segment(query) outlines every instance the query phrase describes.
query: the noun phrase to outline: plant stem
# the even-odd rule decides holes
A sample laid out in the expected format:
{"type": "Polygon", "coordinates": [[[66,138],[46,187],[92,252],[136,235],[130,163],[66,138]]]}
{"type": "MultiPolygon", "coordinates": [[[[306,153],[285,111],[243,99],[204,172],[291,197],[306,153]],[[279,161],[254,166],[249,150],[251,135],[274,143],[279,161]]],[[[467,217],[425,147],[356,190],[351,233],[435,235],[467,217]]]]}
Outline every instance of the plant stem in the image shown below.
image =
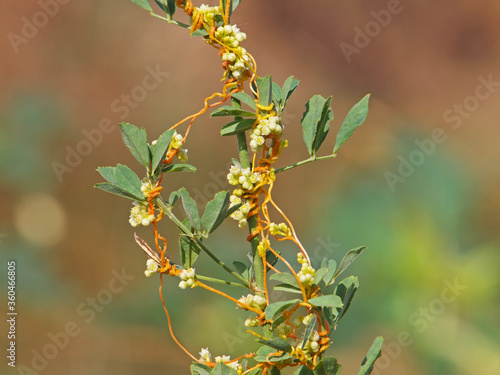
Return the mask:
{"type": "Polygon", "coordinates": [[[318,157],[315,156],[288,166],[275,170],[275,173],[279,173],[308,163],[320,160],[330,159],[335,157],[335,153],[330,155],[318,157]]]}
{"type": "Polygon", "coordinates": [[[247,286],[242,284],[228,281],[210,277],[206,276],[198,275],[197,273],[196,278],[203,280],[216,283],[223,284],[231,286],[241,287],[244,288],[248,288],[247,286]]]}
{"type": "Polygon", "coordinates": [[[209,250],[202,241],[198,238],[176,217],[168,206],[164,202],[160,195],[156,201],[163,210],[168,217],[177,225],[179,229],[183,232],[190,238],[197,243],[198,246],[211,258],[226,271],[234,277],[240,281],[247,287],[249,287],[249,284],[247,280],[230,268],[209,250]]]}
{"type": "MultiPolygon", "coordinates": [[[[256,235],[250,241],[252,253],[253,264],[255,275],[255,282],[256,286],[260,291],[264,291],[264,266],[261,258],[258,252],[257,247],[259,243],[259,239],[256,235]]],[[[242,169],[251,167],[250,162],[245,131],[236,134],[240,161],[242,169]]],[[[256,214],[248,219],[249,232],[251,233],[257,229],[258,224],[256,214]]],[[[237,108],[241,108],[241,104],[239,100],[232,98],[233,107],[237,108]]],[[[240,118],[235,117],[235,121],[240,118]]]]}

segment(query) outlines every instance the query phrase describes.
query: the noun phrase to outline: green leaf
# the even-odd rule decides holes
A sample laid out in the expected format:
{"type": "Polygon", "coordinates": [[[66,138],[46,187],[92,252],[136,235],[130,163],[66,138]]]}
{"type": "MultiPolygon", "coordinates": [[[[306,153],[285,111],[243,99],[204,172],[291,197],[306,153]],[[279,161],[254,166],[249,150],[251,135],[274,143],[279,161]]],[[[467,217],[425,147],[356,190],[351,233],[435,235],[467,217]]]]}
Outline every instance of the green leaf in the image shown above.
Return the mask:
{"type": "Polygon", "coordinates": [[[176,172],[196,172],[197,168],[189,164],[173,164],[163,167],[162,171],[163,173],[176,172]]]}
{"type": "Polygon", "coordinates": [[[314,283],[315,285],[319,285],[319,284],[323,278],[323,277],[329,273],[329,269],[327,268],[321,268],[317,270],[314,276],[314,283]]]}
{"type": "Polygon", "coordinates": [[[256,111],[257,109],[257,107],[255,101],[251,96],[247,94],[242,92],[240,92],[232,94],[232,97],[247,105],[256,111]]]}
{"type": "Polygon", "coordinates": [[[193,362],[190,367],[191,373],[191,375],[210,375],[212,368],[204,364],[193,362]]]}
{"type": "Polygon", "coordinates": [[[266,263],[267,263],[271,266],[273,266],[278,262],[280,253],[279,251],[276,251],[276,254],[273,253],[269,251],[270,252],[266,252],[266,263]]]}
{"type": "Polygon", "coordinates": [[[322,306],[336,308],[341,308],[342,306],[342,301],[339,296],[335,295],[325,295],[327,296],[322,296],[313,298],[308,300],[309,303],[315,306],[322,306]]]}
{"type": "Polygon", "coordinates": [[[120,125],[123,141],[137,161],[146,168],[149,168],[150,161],[149,152],[149,148],[147,142],[147,138],[146,131],[128,123],[122,122],[120,125]]]}
{"type": "Polygon", "coordinates": [[[258,341],[263,344],[286,353],[291,353],[292,349],[291,345],[285,340],[281,338],[277,338],[269,340],[261,337],[258,341]]]}
{"type": "Polygon", "coordinates": [[[198,231],[201,229],[201,221],[198,210],[196,202],[189,196],[189,194],[185,188],[182,188],[178,190],[182,199],[183,207],[187,215],[192,226],[198,231]]]}
{"type": "Polygon", "coordinates": [[[229,106],[222,106],[211,113],[211,117],[231,116],[236,117],[256,117],[256,113],[234,108],[229,106]]]}
{"type": "Polygon", "coordinates": [[[150,5],[148,1],[149,0],[130,0],[134,3],[144,9],[150,11],[148,12],[152,12],[153,10],[150,5]]]}
{"type": "Polygon", "coordinates": [[[282,106],[282,108],[284,108],[286,104],[286,103],[290,97],[294,92],[298,86],[300,82],[300,81],[294,78],[294,76],[289,76],[291,77],[288,77],[286,81],[285,81],[281,90],[281,96],[283,101],[282,106]]]}
{"type": "Polygon", "coordinates": [[[123,197],[134,200],[137,200],[137,198],[126,191],[115,185],[110,183],[98,183],[94,185],[94,187],[107,192],[110,193],[123,197]]]}
{"type": "Polygon", "coordinates": [[[170,207],[173,207],[177,201],[180,197],[180,195],[178,191],[172,191],[170,195],[167,202],[170,207]]]}
{"type": "Polygon", "coordinates": [[[266,319],[269,320],[273,318],[278,314],[282,312],[289,307],[294,305],[300,302],[300,300],[298,299],[293,299],[295,300],[281,301],[269,304],[265,309],[266,319]]]}
{"type": "Polygon", "coordinates": [[[167,18],[172,19],[176,9],[175,0],[155,0],[156,4],[167,14],[167,18]]]}
{"type": "Polygon", "coordinates": [[[209,34],[207,30],[203,28],[204,29],[198,29],[191,33],[191,37],[204,36],[210,35],[209,34]]]}
{"type": "Polygon", "coordinates": [[[259,368],[257,368],[253,370],[248,373],[247,375],[260,375],[261,369],[259,368]]]}
{"type": "Polygon", "coordinates": [[[294,372],[294,375],[314,375],[313,371],[306,366],[304,365],[305,366],[301,366],[298,370],[294,372]]]}
{"type": "MultiPolygon", "coordinates": [[[[197,243],[186,235],[181,234],[179,240],[179,246],[181,262],[184,268],[188,269],[191,268],[197,259],[201,251],[201,249],[197,243]]],[[[186,218],[183,222],[184,225],[190,229],[191,229],[190,221],[186,218]]]]}
{"type": "Polygon", "coordinates": [[[274,290],[284,291],[287,292],[291,293],[302,294],[302,292],[300,288],[298,287],[294,287],[288,284],[279,284],[274,286],[274,290]]]}
{"type": "Polygon", "coordinates": [[[234,121],[233,121],[224,126],[221,130],[221,135],[224,136],[234,135],[248,130],[252,128],[256,120],[252,119],[239,119],[234,121]]]}
{"type": "Polygon", "coordinates": [[[250,276],[249,270],[250,272],[250,267],[243,263],[238,261],[234,261],[233,264],[237,272],[247,280],[249,280],[250,276]]]}
{"type": "Polygon", "coordinates": [[[109,182],[114,185],[116,185],[118,184],[114,176],[114,173],[115,167],[98,167],[97,170],[105,180],[109,182]]]}
{"type": "Polygon", "coordinates": [[[304,348],[306,344],[313,332],[316,326],[317,318],[316,314],[315,316],[314,314],[313,317],[310,321],[306,327],[304,331],[304,336],[303,338],[301,347],[304,348]]]}
{"type": "Polygon", "coordinates": [[[213,375],[238,375],[237,371],[222,363],[217,363],[217,364],[214,368],[210,374],[213,375]]]}
{"type": "Polygon", "coordinates": [[[285,284],[287,284],[300,289],[300,287],[297,281],[294,276],[286,272],[281,272],[283,273],[276,273],[271,275],[270,278],[271,280],[275,280],[285,284]]]}
{"type": "Polygon", "coordinates": [[[262,106],[269,106],[270,103],[271,105],[272,97],[272,81],[271,76],[266,76],[266,77],[258,79],[257,80],[257,84],[259,96],[259,104],[262,106]]]}
{"type": "Polygon", "coordinates": [[[277,83],[273,82],[272,83],[272,91],[273,101],[277,107],[278,106],[281,104],[282,100],[281,88],[280,87],[277,83]]]}
{"type": "Polygon", "coordinates": [[[337,325],[340,320],[345,314],[350,306],[353,298],[355,294],[359,287],[359,282],[357,277],[351,276],[340,282],[337,286],[335,290],[335,294],[342,300],[343,305],[341,309],[337,311],[337,317],[335,320],[335,325],[337,325]]]}
{"type": "Polygon", "coordinates": [[[271,326],[272,330],[274,330],[284,322],[287,320],[283,315],[276,317],[273,321],[272,325],[271,326]]]}
{"type": "Polygon", "coordinates": [[[330,261],[329,259],[328,266],[329,272],[325,275],[323,279],[326,285],[329,285],[334,279],[333,280],[334,277],[337,265],[336,261],[332,259],[330,261]]]}
{"type": "Polygon", "coordinates": [[[348,251],[342,260],[340,264],[333,277],[333,279],[335,279],[359,256],[366,248],[366,246],[362,246],[355,249],[348,251]]]}
{"type": "Polygon", "coordinates": [[[303,115],[302,122],[303,137],[310,155],[314,156],[324,140],[329,130],[329,126],[328,124],[333,118],[333,112],[330,106],[332,97],[326,99],[319,95],[315,95],[310,99],[306,105],[306,110],[303,115]]]}
{"type": "Polygon", "coordinates": [[[292,358],[288,353],[284,353],[280,355],[280,353],[274,349],[268,346],[263,346],[258,349],[254,358],[253,359],[258,362],[268,362],[275,363],[285,361],[292,358]]]}
{"type": "Polygon", "coordinates": [[[363,360],[361,366],[359,370],[358,375],[363,375],[370,374],[373,370],[373,366],[375,362],[381,355],[381,351],[384,339],[379,335],[374,341],[367,354],[363,360]]]}
{"type": "MultiPolygon", "coordinates": [[[[337,311],[337,309],[327,308],[329,307],[324,307],[322,308],[324,317],[329,326],[333,327],[334,325],[335,320],[337,311]]],[[[332,328],[329,335],[331,335],[334,331],[332,328]]]]}
{"type": "Polygon", "coordinates": [[[339,363],[338,365],[337,359],[332,357],[324,357],[318,364],[315,368],[314,370],[314,374],[317,375],[338,375],[341,373],[342,367],[339,363]]]}
{"type": "Polygon", "coordinates": [[[118,164],[114,171],[114,176],[118,187],[119,187],[128,193],[136,197],[137,200],[142,201],[146,199],[140,189],[142,184],[139,178],[131,169],[124,165],[118,164]]]}
{"type": "Polygon", "coordinates": [[[270,371],[270,375],[281,375],[281,371],[276,367],[271,367],[270,371]]]}
{"type": "Polygon", "coordinates": [[[170,143],[174,130],[172,129],[163,133],[158,139],[156,143],[150,146],[152,158],[151,167],[151,171],[154,173],[160,164],[164,159],[170,143]]]}
{"type": "Polygon", "coordinates": [[[369,102],[370,94],[367,95],[351,108],[351,109],[344,120],[339,131],[337,135],[336,142],[333,152],[335,156],[338,150],[350,137],[353,133],[356,128],[363,124],[366,119],[368,112],[368,106],[369,102]]]}
{"type": "Polygon", "coordinates": [[[207,203],[205,210],[201,219],[201,223],[205,232],[208,233],[212,233],[227,217],[227,209],[229,205],[229,198],[230,194],[226,191],[220,191],[215,195],[214,199],[207,203]]]}

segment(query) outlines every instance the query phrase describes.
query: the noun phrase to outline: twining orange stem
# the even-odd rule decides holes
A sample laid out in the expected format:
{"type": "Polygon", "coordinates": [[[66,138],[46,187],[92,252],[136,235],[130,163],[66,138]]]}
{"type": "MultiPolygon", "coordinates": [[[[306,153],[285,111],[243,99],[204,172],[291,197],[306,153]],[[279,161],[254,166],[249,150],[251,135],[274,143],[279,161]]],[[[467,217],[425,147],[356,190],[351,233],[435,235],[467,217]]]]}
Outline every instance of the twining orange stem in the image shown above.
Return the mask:
{"type": "Polygon", "coordinates": [[[159,292],[163,307],[167,317],[169,330],[172,338],[177,345],[189,356],[196,362],[201,362],[189,352],[177,339],[173,332],[173,331],[170,318],[165,302],[163,298],[162,291],[163,279],[163,275],[160,275],[160,278],[161,282],[159,288],[159,292]]]}
{"type": "Polygon", "coordinates": [[[292,273],[297,281],[299,286],[301,290],[304,301],[307,301],[307,296],[304,288],[297,275],[297,274],[293,268],[285,258],[284,258],[270,246],[268,246],[269,250],[282,261],[283,261],[292,273]]]}
{"type": "Polygon", "coordinates": [[[243,303],[232,297],[224,293],[205,284],[197,280],[196,279],[196,283],[201,287],[228,299],[234,302],[238,305],[246,309],[254,312],[260,316],[263,312],[248,305],[243,303]]]}

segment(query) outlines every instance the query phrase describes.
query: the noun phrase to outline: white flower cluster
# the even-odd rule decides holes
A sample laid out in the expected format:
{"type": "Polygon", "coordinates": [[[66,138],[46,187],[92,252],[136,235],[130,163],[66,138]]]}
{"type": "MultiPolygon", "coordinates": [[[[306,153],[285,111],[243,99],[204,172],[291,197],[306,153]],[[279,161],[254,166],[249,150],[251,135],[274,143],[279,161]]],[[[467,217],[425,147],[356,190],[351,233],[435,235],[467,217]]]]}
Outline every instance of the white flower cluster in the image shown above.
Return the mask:
{"type": "Polygon", "coordinates": [[[272,235],[276,235],[289,236],[291,235],[291,231],[285,223],[275,224],[277,223],[271,222],[269,228],[271,236],[272,235]]]}
{"type": "MultiPolygon", "coordinates": [[[[230,215],[233,219],[239,222],[238,224],[240,228],[246,227],[248,223],[247,218],[251,208],[250,203],[246,202],[241,205],[239,209],[234,212],[230,215]]],[[[230,207],[242,203],[241,195],[242,194],[238,195],[234,193],[240,193],[237,188],[230,197],[230,207]]]]}
{"type": "Polygon", "coordinates": [[[306,354],[310,354],[311,355],[317,352],[319,352],[318,351],[320,347],[319,342],[320,338],[319,334],[315,329],[311,335],[308,340],[305,344],[304,347],[301,347],[302,343],[298,345],[306,354]]]}
{"type": "Polygon", "coordinates": [[[256,317],[251,317],[246,319],[244,325],[247,327],[255,327],[259,326],[259,319],[256,317]]]}
{"type": "Polygon", "coordinates": [[[215,6],[211,7],[205,4],[201,4],[197,9],[202,15],[204,22],[208,23],[209,24],[213,24],[215,16],[220,15],[221,15],[221,10],[220,6],[215,6]]]}
{"type": "Polygon", "coordinates": [[[181,162],[186,163],[188,160],[188,154],[187,156],[188,151],[189,150],[185,149],[180,148],[176,154],[177,157],[181,162]]]}
{"type": "Polygon", "coordinates": [[[281,324],[277,327],[276,331],[277,335],[281,338],[286,340],[289,334],[292,333],[292,328],[290,325],[286,324],[281,324]]]}
{"type": "Polygon", "coordinates": [[[200,357],[200,361],[206,363],[210,363],[211,361],[211,355],[208,349],[208,346],[207,348],[202,348],[200,353],[199,351],[200,357]]]}
{"type": "Polygon", "coordinates": [[[144,272],[145,276],[148,277],[157,272],[159,268],[158,264],[152,259],[148,259],[146,263],[146,269],[144,272]]]}
{"type": "Polygon", "coordinates": [[[181,281],[178,286],[182,289],[186,289],[188,287],[194,288],[198,287],[198,284],[195,279],[195,269],[191,268],[190,269],[184,270],[179,274],[181,281]]]}
{"type": "Polygon", "coordinates": [[[245,168],[243,169],[238,166],[234,165],[230,167],[230,172],[227,176],[228,180],[231,185],[240,185],[243,190],[251,191],[254,187],[254,185],[261,181],[262,177],[261,173],[252,173],[250,168],[245,168]]]}
{"type": "Polygon", "coordinates": [[[271,134],[280,135],[283,133],[283,127],[279,123],[279,116],[272,116],[268,118],[260,120],[257,125],[250,132],[250,136],[251,140],[249,144],[252,151],[255,152],[261,150],[265,142],[267,136],[271,134]]]}
{"type": "Polygon", "coordinates": [[[301,324],[305,325],[306,326],[309,324],[312,319],[314,315],[314,313],[312,313],[303,317],[305,316],[299,316],[294,319],[293,323],[296,328],[299,328],[301,324]]]}
{"type": "Polygon", "coordinates": [[[241,228],[246,227],[248,215],[251,209],[251,206],[249,202],[245,202],[245,199],[241,197],[244,193],[244,190],[250,191],[254,189],[255,185],[263,179],[261,173],[252,173],[249,167],[244,169],[238,166],[234,165],[230,167],[230,172],[227,177],[229,183],[234,186],[239,185],[240,187],[234,190],[232,195],[230,197],[230,207],[242,203],[241,207],[230,215],[231,217],[239,222],[239,227],[241,228]]]}
{"type": "MultiPolygon", "coordinates": [[[[237,371],[239,367],[239,363],[237,361],[229,363],[226,363],[230,361],[230,356],[222,355],[224,356],[219,356],[215,357],[215,362],[218,363],[223,363],[237,371]]],[[[202,348],[200,353],[199,351],[200,359],[200,361],[204,363],[211,363],[211,354],[208,349],[209,348],[202,348]]]]}
{"type": "MultiPolygon", "coordinates": [[[[264,310],[267,304],[266,299],[259,295],[255,295],[249,294],[246,296],[242,296],[238,301],[246,305],[256,309],[263,310],[264,310]]],[[[237,308],[244,310],[248,310],[246,308],[239,304],[237,304],[237,308]]]]}
{"type": "Polygon", "coordinates": [[[230,360],[230,356],[222,355],[224,356],[219,356],[215,357],[215,362],[218,363],[225,363],[227,366],[232,368],[237,371],[239,366],[239,363],[236,361],[229,363],[228,363],[230,360]]]}
{"type": "Polygon", "coordinates": [[[307,260],[305,259],[304,258],[302,253],[298,253],[297,256],[297,260],[301,265],[302,263],[301,270],[297,275],[300,281],[303,286],[309,286],[313,284],[314,282],[314,277],[316,272],[313,267],[309,265],[307,260]]]}
{"type": "Polygon", "coordinates": [[[131,208],[129,222],[133,227],[137,227],[139,225],[147,226],[156,219],[155,218],[154,214],[148,214],[148,207],[147,202],[140,202],[134,201],[133,204],[132,210],[131,208]]]}
{"type": "Polygon", "coordinates": [[[181,134],[177,133],[174,129],[174,134],[172,135],[171,142],[172,149],[174,149],[178,150],[182,146],[184,137],[181,134]]]}
{"type": "Polygon", "coordinates": [[[244,77],[245,72],[247,71],[248,67],[251,62],[246,50],[239,44],[248,38],[245,33],[241,32],[236,25],[225,25],[217,28],[214,35],[216,39],[220,41],[223,45],[227,46],[230,50],[225,50],[222,55],[222,61],[227,64],[228,69],[231,71],[233,77],[238,80],[244,77]]]}
{"type": "Polygon", "coordinates": [[[153,189],[153,185],[151,181],[147,178],[144,178],[141,182],[141,187],[140,189],[144,196],[144,197],[148,197],[149,191],[153,189]]]}

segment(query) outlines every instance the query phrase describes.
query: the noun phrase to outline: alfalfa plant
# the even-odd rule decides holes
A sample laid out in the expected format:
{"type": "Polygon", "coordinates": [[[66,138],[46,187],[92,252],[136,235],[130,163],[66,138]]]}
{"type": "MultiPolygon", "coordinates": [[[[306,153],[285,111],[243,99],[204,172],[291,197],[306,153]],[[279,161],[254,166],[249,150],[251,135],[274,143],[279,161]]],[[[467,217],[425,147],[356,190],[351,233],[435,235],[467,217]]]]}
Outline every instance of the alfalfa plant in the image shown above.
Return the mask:
{"type": "MultiPolygon", "coordinates": [[[[147,255],[145,276],[159,275],[160,294],[172,338],[186,354],[192,357],[191,374],[205,375],[210,374],[279,375],[284,368],[296,367],[296,374],[340,374],[342,367],[335,358],[325,353],[332,343],[331,336],[348,309],[359,286],[357,277],[338,278],[366,247],[360,247],[349,251],[338,265],[331,259],[324,259],[318,269],[313,268],[307,251],[301,243],[291,222],[272,197],[272,191],[280,174],[288,170],[314,161],[333,158],[341,146],[367,118],[369,95],[365,96],[351,109],[340,127],[332,153],[324,156],[317,154],[329,131],[333,115],[330,99],[317,94],[308,101],[301,121],[304,141],[310,157],[291,165],[275,168],[281,154],[288,145],[284,137],[283,112],[290,97],[300,83],[292,75],[281,86],[271,80],[271,76],[262,77],[257,74],[257,62],[243,46],[247,35],[230,22],[230,17],[242,0],[221,0],[218,6],[196,5],[190,0],[154,0],[165,15],[156,14],[148,0],[131,0],[155,17],[189,30],[191,36],[197,36],[218,52],[222,62],[224,84],[221,92],[216,92],[205,99],[203,108],[173,125],[156,139],[148,144],[146,130],[127,123],[120,124],[124,143],[146,172],[142,180],[127,166],[119,164],[115,167],[99,167],[98,171],[107,182],[96,184],[97,188],[133,200],[129,222],[133,227],[152,225],[155,242],[153,248],[135,234],[135,239],[147,255]],[[207,348],[195,356],[179,342],[174,333],[162,292],[163,279],[167,276],[179,279],[179,288],[203,288],[217,296],[226,298],[247,315],[245,324],[260,344],[259,349],[232,359],[224,355],[213,358],[207,348]],[[212,117],[232,117],[221,130],[221,136],[235,138],[238,152],[227,175],[228,184],[233,187],[232,191],[221,191],[201,210],[186,189],[169,191],[168,182],[177,176],[171,172],[195,172],[196,168],[187,163],[187,151],[184,147],[194,121],[210,109],[212,117]],[[242,252],[231,266],[220,260],[216,251],[210,249],[210,236],[227,217],[234,219],[249,243],[249,259],[242,252]],[[167,252],[167,241],[160,235],[159,224],[165,217],[173,221],[179,230],[180,264],[173,264],[167,252]],[[221,268],[221,275],[207,276],[193,266],[202,253],[212,259],[221,268]],[[275,249],[280,241],[291,241],[299,252],[293,262],[275,249]],[[297,295],[294,299],[270,301],[270,279],[274,282],[272,288],[297,295]],[[248,290],[240,299],[216,289],[218,283],[248,290]],[[174,15],[179,8],[190,18],[190,25],[175,20],[174,15]],[[185,215],[178,217],[171,210],[176,203],[182,205],[185,215]],[[181,125],[187,125],[183,133],[179,129],[181,125]],[[226,272],[229,280],[223,277],[226,272]]],[[[374,342],[363,362],[358,374],[370,374],[380,353],[383,339],[379,337],[374,342]]]]}

